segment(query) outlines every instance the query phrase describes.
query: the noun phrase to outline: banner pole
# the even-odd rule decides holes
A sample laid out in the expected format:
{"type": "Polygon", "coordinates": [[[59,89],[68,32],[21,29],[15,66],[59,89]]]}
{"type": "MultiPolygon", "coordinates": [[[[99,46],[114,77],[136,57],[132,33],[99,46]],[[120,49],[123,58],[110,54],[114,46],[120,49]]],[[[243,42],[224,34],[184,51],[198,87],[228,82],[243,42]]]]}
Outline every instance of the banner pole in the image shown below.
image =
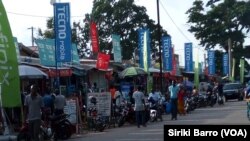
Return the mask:
{"type": "Polygon", "coordinates": [[[2,83],[0,83],[0,107],[1,113],[2,123],[4,127],[4,135],[9,135],[10,131],[9,133],[9,128],[7,124],[6,119],[5,113],[2,105],[2,83]]]}

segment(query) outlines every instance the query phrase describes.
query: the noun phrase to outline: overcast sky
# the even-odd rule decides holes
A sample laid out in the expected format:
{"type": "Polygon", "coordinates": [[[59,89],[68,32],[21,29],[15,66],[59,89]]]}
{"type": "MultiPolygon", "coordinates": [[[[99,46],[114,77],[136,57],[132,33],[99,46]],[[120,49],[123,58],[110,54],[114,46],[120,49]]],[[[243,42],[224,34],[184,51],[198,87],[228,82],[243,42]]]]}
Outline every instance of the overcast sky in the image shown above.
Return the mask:
{"type": "MultiPolygon", "coordinates": [[[[26,46],[32,46],[31,37],[31,30],[27,28],[33,27],[35,28],[34,32],[34,36],[38,35],[37,34],[37,29],[40,28],[43,30],[46,29],[46,22],[47,18],[53,16],[53,7],[50,3],[50,0],[2,0],[6,10],[12,31],[13,35],[18,38],[18,42],[22,42],[26,46]]],[[[193,43],[194,50],[194,54],[197,54],[198,49],[198,42],[191,33],[188,32],[188,25],[186,24],[187,18],[186,11],[191,7],[194,0],[160,0],[160,23],[168,32],[172,37],[172,42],[174,45],[176,54],[179,54],[180,60],[181,65],[184,65],[184,43],[189,42],[193,43]]],[[[90,13],[92,9],[92,0],[56,0],[62,2],[70,2],[71,16],[71,22],[76,21],[83,20],[85,13],[90,13]]],[[[135,0],[136,4],[146,7],[147,13],[151,18],[157,22],[157,17],[156,0],[135,0]]],[[[203,57],[205,52],[203,49],[199,49],[199,61],[204,61],[203,57]]]]}

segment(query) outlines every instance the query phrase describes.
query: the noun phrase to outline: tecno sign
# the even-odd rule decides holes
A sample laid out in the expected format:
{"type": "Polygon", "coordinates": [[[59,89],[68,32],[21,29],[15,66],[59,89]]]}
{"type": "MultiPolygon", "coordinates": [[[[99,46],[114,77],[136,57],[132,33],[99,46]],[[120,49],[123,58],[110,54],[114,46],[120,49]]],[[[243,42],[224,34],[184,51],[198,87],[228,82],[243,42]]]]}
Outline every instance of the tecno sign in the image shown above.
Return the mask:
{"type": "Polygon", "coordinates": [[[58,62],[70,62],[71,60],[71,37],[70,20],[70,16],[69,3],[56,3],[55,6],[55,25],[56,43],[56,51],[57,55],[56,58],[58,62]]]}

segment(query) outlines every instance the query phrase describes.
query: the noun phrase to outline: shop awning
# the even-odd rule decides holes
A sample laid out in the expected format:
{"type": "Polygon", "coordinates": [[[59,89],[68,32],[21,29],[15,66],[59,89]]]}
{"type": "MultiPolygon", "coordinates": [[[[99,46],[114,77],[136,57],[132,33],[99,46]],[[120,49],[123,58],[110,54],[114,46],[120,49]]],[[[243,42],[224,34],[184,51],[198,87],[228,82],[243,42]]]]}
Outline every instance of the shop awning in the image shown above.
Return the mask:
{"type": "Polygon", "coordinates": [[[56,76],[63,77],[68,77],[72,76],[72,69],[67,67],[57,67],[59,68],[53,67],[47,67],[43,66],[42,68],[44,72],[48,74],[49,77],[58,77],[56,76]]]}

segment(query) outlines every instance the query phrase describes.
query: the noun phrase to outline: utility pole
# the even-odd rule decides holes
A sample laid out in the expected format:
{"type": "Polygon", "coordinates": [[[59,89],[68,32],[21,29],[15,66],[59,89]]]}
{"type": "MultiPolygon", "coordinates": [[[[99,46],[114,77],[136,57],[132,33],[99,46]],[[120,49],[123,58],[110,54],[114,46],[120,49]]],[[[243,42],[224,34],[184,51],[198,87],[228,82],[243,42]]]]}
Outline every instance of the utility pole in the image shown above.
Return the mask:
{"type": "Polygon", "coordinates": [[[232,78],[232,56],[231,49],[232,47],[231,40],[229,37],[228,42],[228,52],[229,66],[229,80],[233,79],[232,78]]]}
{"type": "Polygon", "coordinates": [[[161,49],[162,51],[161,46],[161,33],[160,24],[160,20],[159,5],[159,0],[157,0],[157,13],[158,25],[157,23],[158,29],[158,35],[159,49],[159,53],[160,57],[159,55],[160,70],[160,90],[163,95],[163,84],[162,69],[162,55],[161,51],[162,53],[161,49]]]}
{"type": "Polygon", "coordinates": [[[33,26],[27,29],[31,29],[31,35],[32,47],[34,47],[34,30],[35,28],[33,26]]]}

